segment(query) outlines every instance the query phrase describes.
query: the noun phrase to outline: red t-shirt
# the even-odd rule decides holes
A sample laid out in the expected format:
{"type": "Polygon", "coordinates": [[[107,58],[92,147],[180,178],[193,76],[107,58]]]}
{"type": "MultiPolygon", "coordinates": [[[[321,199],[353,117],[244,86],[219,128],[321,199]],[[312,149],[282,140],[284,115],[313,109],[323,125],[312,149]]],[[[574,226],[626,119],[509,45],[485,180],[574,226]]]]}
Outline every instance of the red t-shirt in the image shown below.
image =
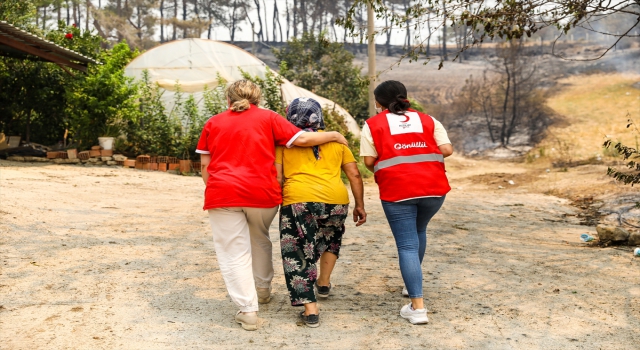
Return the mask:
{"type": "Polygon", "coordinates": [[[202,154],[210,154],[212,160],[207,168],[209,175],[206,187],[204,210],[223,207],[243,207],[270,208],[282,204],[281,185],[277,182],[275,164],[275,145],[288,146],[303,132],[277,113],[251,105],[250,109],[242,112],[235,112],[228,110],[212,117],[205,123],[196,152],[202,154]]]}

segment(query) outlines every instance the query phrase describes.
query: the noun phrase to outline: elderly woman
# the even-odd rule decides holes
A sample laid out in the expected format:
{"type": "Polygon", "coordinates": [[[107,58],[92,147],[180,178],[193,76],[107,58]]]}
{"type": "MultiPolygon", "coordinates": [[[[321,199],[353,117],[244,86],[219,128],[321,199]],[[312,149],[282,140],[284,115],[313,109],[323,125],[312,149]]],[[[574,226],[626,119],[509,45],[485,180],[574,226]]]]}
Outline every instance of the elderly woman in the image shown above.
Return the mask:
{"type": "Polygon", "coordinates": [[[410,108],[405,86],[399,81],[385,81],[375,88],[374,93],[378,114],[368,119],[362,130],[361,150],[360,155],[364,157],[365,164],[375,175],[375,180],[379,187],[381,203],[397,246],[400,270],[406,287],[402,294],[411,298],[411,302],[400,309],[400,315],[413,324],[428,323],[427,310],[424,305],[422,284],[423,278],[421,267],[426,248],[427,240],[426,232],[428,223],[441,207],[450,188],[445,172],[444,159],[453,153],[453,148],[441,123],[430,116],[410,108]]]}
{"type": "MultiPolygon", "coordinates": [[[[280,214],[281,249],[286,282],[292,306],[304,306],[305,310],[299,315],[308,327],[319,327],[319,310],[316,297],[328,298],[331,289],[330,276],[339,255],[342,237],[344,233],[349,201],[348,193],[340,175],[343,170],[349,180],[356,204],[353,213],[353,219],[357,227],[366,222],[363,197],[363,183],[352,152],[344,144],[329,143],[311,148],[288,148],[278,147],[276,151],[276,166],[279,180],[284,182],[283,189],[283,202],[280,214]]],[[[318,134],[326,134],[321,107],[318,102],[310,98],[297,98],[288,106],[287,119],[298,128],[318,134]]]]}
{"type": "Polygon", "coordinates": [[[282,201],[280,184],[276,181],[275,156],[275,145],[286,146],[312,147],[329,142],[348,143],[338,132],[324,133],[305,132],[294,126],[275,112],[257,107],[261,99],[261,89],[250,81],[242,80],[230,85],[226,91],[230,109],[210,118],[204,126],[196,151],[201,154],[202,176],[206,185],[204,210],[208,210],[213,237],[213,242],[221,272],[231,299],[240,309],[234,318],[245,330],[256,330],[258,323],[258,302],[265,303],[270,301],[271,282],[273,277],[272,245],[267,231],[282,201]]]}

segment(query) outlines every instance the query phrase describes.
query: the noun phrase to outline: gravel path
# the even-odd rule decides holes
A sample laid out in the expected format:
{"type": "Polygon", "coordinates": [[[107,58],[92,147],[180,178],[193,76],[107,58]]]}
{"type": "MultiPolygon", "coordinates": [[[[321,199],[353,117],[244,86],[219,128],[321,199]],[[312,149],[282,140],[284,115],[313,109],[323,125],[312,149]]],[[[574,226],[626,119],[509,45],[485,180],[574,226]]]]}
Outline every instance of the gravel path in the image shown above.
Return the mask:
{"type": "MultiPolygon", "coordinates": [[[[596,230],[578,225],[574,210],[565,200],[517,189],[492,190],[469,183],[463,170],[452,175],[453,190],[430,226],[424,284],[430,324],[414,327],[398,316],[400,307],[409,300],[401,298],[402,285],[395,246],[377,198],[377,187],[370,183],[366,188],[368,223],[359,228],[348,226],[342,253],[333,276],[334,291],[330,299],[321,303],[321,326],[313,330],[297,324],[297,309],[289,305],[278,253],[273,256],[276,267],[273,302],[260,308],[264,327],[254,332],[244,331],[232,321],[236,309],[226,294],[211,241],[206,214],[201,210],[203,185],[199,178],[125,169],[29,164],[0,161],[0,349],[235,349],[239,348],[374,349],[543,349],[638,349],[640,342],[640,259],[634,259],[628,248],[591,248],[579,243],[579,234],[596,230]]],[[[279,252],[277,225],[271,225],[271,238],[279,252]]]]}

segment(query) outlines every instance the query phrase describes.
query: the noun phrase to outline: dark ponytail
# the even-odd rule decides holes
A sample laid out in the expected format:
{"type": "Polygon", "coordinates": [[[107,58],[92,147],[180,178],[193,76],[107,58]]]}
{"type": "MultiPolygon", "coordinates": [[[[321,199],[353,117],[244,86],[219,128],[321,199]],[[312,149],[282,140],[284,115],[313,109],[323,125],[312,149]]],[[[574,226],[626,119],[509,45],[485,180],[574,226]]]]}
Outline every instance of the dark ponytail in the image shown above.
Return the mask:
{"type": "Polygon", "coordinates": [[[378,103],[389,110],[391,113],[398,114],[404,114],[409,109],[411,105],[407,97],[407,91],[405,86],[399,81],[388,80],[380,84],[375,88],[374,93],[375,98],[378,103]]]}

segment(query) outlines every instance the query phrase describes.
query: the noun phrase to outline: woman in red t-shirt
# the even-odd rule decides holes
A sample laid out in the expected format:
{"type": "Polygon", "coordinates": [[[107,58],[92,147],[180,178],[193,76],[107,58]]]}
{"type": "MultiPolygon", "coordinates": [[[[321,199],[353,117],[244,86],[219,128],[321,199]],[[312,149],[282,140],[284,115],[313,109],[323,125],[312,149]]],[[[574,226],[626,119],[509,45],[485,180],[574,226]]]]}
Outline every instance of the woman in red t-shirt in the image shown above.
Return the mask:
{"type": "Polygon", "coordinates": [[[309,147],[331,142],[347,143],[346,139],[338,132],[307,133],[297,128],[275,112],[257,107],[261,99],[261,89],[250,81],[242,80],[229,85],[226,92],[230,109],[210,118],[204,126],[196,152],[201,154],[202,176],[206,185],[204,210],[208,210],[213,236],[214,246],[222,274],[230,297],[240,308],[234,319],[246,330],[257,330],[258,303],[270,302],[271,282],[273,277],[272,248],[268,230],[282,201],[281,188],[276,178],[275,163],[275,145],[309,147]]]}

